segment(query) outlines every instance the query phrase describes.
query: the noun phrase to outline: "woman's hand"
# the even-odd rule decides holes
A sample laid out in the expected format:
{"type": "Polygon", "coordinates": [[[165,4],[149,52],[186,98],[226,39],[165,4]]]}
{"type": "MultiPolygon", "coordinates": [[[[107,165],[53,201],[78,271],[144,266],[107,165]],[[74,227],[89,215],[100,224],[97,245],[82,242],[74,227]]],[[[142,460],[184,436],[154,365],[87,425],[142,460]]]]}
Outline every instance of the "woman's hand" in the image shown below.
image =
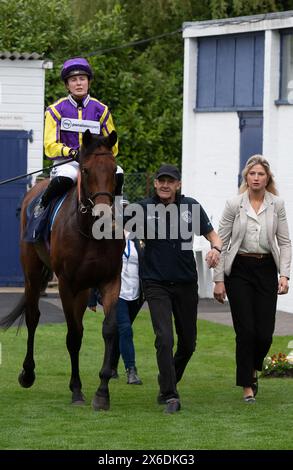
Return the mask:
{"type": "Polygon", "coordinates": [[[280,276],[278,286],[278,295],[287,294],[289,289],[289,285],[287,277],[283,276],[280,276]]]}
{"type": "Polygon", "coordinates": [[[220,281],[222,282],[217,282],[215,283],[214,292],[214,297],[218,302],[223,303],[226,297],[226,292],[224,282],[220,281]]]}

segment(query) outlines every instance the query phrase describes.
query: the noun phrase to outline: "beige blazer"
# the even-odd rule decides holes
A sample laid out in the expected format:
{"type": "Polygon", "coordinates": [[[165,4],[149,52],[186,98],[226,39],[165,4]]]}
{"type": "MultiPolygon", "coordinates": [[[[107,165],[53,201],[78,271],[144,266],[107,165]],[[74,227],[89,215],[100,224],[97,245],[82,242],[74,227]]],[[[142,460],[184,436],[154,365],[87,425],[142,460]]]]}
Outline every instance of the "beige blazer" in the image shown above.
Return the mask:
{"type": "MultiPolygon", "coordinates": [[[[222,251],[219,264],[214,270],[213,281],[224,281],[224,274],[229,275],[231,270],[234,259],[242,243],[247,227],[247,216],[246,212],[249,202],[247,191],[226,202],[226,205],[222,217],[220,221],[218,233],[223,242],[222,251]]],[[[291,241],[289,237],[289,232],[284,203],[282,199],[266,191],[265,194],[265,200],[268,206],[266,210],[267,235],[270,249],[280,275],[290,278],[291,252],[291,241]]]]}

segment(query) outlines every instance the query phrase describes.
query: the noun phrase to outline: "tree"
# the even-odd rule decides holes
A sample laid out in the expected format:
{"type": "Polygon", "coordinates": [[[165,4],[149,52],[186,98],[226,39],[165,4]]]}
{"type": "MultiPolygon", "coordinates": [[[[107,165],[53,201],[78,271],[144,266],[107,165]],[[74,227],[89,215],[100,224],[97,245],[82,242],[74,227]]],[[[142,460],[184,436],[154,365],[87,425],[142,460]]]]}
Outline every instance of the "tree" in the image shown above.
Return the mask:
{"type": "Polygon", "coordinates": [[[37,52],[53,60],[54,69],[46,71],[46,104],[52,103],[66,92],[60,78],[61,65],[67,58],[80,55],[88,58],[94,70],[95,77],[91,89],[92,94],[109,106],[112,112],[120,141],[120,162],[126,171],[153,171],[164,161],[180,164],[181,160],[183,81],[183,43],[181,29],[184,21],[204,20],[293,9],[293,0],[147,0],[77,0],[0,0],[1,11],[0,20],[0,50],[37,52]],[[146,40],[138,45],[132,45],[133,41],[146,40]]]}
{"type": "Polygon", "coordinates": [[[221,18],[243,16],[248,15],[252,15],[264,13],[268,13],[278,11],[283,11],[293,7],[293,1],[286,1],[284,2],[276,0],[211,0],[210,5],[212,16],[212,18],[221,18]]]}

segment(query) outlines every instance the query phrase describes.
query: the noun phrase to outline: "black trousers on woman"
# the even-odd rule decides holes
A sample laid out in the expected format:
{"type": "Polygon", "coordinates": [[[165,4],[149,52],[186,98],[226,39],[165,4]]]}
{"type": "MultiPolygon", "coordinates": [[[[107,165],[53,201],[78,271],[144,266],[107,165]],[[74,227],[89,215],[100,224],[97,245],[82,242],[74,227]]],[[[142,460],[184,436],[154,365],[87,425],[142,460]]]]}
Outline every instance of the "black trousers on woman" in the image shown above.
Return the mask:
{"type": "Polygon", "coordinates": [[[262,370],[263,361],[269,350],[272,343],[275,324],[278,282],[277,269],[272,256],[261,258],[247,257],[237,255],[233,263],[230,275],[225,277],[225,286],[231,310],[234,328],[236,335],[236,385],[244,387],[250,387],[253,381],[253,370],[262,370]]]}

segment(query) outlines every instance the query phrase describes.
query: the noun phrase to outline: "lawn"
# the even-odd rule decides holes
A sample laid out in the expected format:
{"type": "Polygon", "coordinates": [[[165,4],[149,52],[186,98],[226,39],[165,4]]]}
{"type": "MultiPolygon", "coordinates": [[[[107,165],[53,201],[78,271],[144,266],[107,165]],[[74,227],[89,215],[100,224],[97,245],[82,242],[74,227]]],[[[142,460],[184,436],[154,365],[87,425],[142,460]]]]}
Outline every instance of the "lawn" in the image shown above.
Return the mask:
{"type": "MultiPolygon", "coordinates": [[[[202,320],[198,321],[198,341],[197,350],[190,362],[179,387],[183,410],[175,415],[166,415],[156,401],[158,389],[156,380],[157,374],[154,345],[154,339],[148,311],[141,312],[134,325],[138,371],[143,381],[143,386],[127,386],[122,361],[119,366],[120,379],[110,381],[111,409],[107,412],[94,412],[91,407],[91,400],[98,383],[98,372],[101,365],[103,350],[101,331],[102,314],[87,311],[84,320],[85,333],[80,358],[81,377],[87,401],[84,407],[75,407],[70,404],[70,393],[68,386],[70,371],[69,358],[65,344],[66,324],[42,325],[37,328],[35,355],[37,379],[31,390],[19,387],[17,379],[24,357],[26,345],[26,327],[16,336],[16,328],[0,333],[0,341],[2,345],[2,363],[0,367],[1,395],[0,420],[1,424],[0,449],[4,449],[117,450],[186,450],[292,449],[293,379],[260,379],[260,391],[255,405],[248,405],[242,402],[240,389],[235,386],[234,335],[232,328],[202,320]]],[[[287,351],[287,345],[291,337],[274,337],[271,352],[287,351]]]]}

